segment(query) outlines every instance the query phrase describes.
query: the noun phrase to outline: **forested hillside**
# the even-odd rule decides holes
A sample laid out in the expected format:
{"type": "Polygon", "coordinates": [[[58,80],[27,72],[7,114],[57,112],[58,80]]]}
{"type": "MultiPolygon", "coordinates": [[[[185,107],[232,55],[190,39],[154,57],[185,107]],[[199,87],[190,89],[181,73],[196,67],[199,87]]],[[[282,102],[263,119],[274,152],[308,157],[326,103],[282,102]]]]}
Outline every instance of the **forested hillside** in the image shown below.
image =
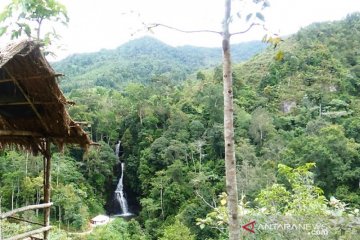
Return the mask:
{"type": "MultiPolygon", "coordinates": [[[[86,154],[75,148],[68,148],[63,155],[55,154],[53,168],[53,205],[52,218],[63,230],[74,231],[88,228],[88,219],[99,213],[116,213],[110,205],[120,175],[119,164],[114,152],[116,142],[120,139],[123,152],[120,158],[125,164],[124,187],[131,211],[137,215],[130,221],[117,220],[106,226],[97,228],[87,236],[79,236],[78,239],[192,239],[227,239],[226,226],[227,222],[224,168],[222,66],[209,67],[219,63],[217,50],[180,48],[189,52],[182,60],[177,50],[147,38],[126,44],[113,52],[108,50],[92,54],[76,55],[55,64],[56,69],[69,76],[61,83],[70,100],[77,102],[68,109],[75,120],[88,122],[84,126],[94,141],[101,143],[86,154]],[[149,52],[143,56],[134,55],[138,48],[149,52]],[[177,76],[168,69],[178,69],[177,76]],[[153,47],[143,48],[144,41],[153,47]]],[[[258,223],[304,223],[323,227],[310,231],[289,231],[285,229],[257,229],[254,236],[242,229],[243,239],[356,239],[360,232],[359,223],[360,191],[359,187],[360,165],[360,13],[353,13],[342,21],[313,24],[281,42],[275,49],[271,47],[245,62],[236,64],[234,71],[235,132],[240,214],[242,225],[254,220],[258,223]]],[[[20,206],[26,203],[40,201],[42,177],[40,159],[31,156],[23,158],[15,151],[1,152],[0,179],[3,208],[11,209],[12,205],[20,206]]],[[[77,239],[62,231],[54,230],[52,239],[77,239]]]]}
{"type": "MultiPolygon", "coordinates": [[[[97,86],[119,89],[131,82],[148,83],[159,77],[165,77],[175,82],[182,82],[192,73],[201,68],[215,67],[221,60],[221,48],[207,48],[190,46],[176,47],[172,47],[154,38],[148,37],[143,37],[129,42],[113,50],[101,50],[100,52],[85,54],[76,54],[53,64],[55,68],[58,72],[65,73],[66,77],[61,81],[61,85],[64,92],[68,92],[77,88],[89,88],[97,86]]],[[[248,59],[265,48],[267,45],[259,41],[243,43],[233,45],[233,56],[235,62],[243,61],[248,59]]]]}

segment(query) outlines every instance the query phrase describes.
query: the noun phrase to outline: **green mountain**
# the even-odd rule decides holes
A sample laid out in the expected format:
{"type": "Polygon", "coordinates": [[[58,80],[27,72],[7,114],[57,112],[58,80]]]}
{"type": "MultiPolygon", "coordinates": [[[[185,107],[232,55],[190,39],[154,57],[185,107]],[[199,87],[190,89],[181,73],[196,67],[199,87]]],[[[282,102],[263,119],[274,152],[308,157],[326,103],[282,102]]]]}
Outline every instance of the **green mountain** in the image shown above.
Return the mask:
{"type": "MultiPolygon", "coordinates": [[[[201,68],[213,67],[221,63],[221,48],[207,48],[190,46],[176,47],[172,47],[160,41],[150,37],[143,37],[124,44],[114,50],[102,50],[96,53],[76,54],[53,64],[54,68],[59,72],[63,73],[67,76],[61,81],[63,91],[68,92],[72,89],[97,86],[114,88],[118,88],[130,82],[135,82],[148,83],[155,77],[163,76],[174,81],[183,81],[190,74],[201,68]]],[[[235,62],[244,61],[265,48],[267,45],[259,41],[243,43],[233,45],[233,58],[235,62]]]]}
{"type": "MultiPolygon", "coordinates": [[[[234,68],[238,76],[237,83],[240,87],[245,84],[258,94],[256,100],[262,99],[261,105],[265,106],[273,111],[285,109],[287,104],[291,104],[298,109],[310,103],[314,107],[322,107],[321,111],[326,115],[336,117],[330,114],[330,109],[334,109],[337,101],[344,101],[344,106],[351,103],[357,102],[360,90],[360,24],[360,13],[354,13],[342,21],[322,23],[315,23],[301,30],[281,43],[277,49],[270,48],[248,61],[234,68]]],[[[248,103],[254,108],[253,104],[248,103]]]]}
{"type": "MultiPolygon", "coordinates": [[[[236,112],[239,119],[251,114],[252,118],[245,129],[250,138],[258,149],[258,154],[266,161],[296,166],[310,162],[316,162],[315,183],[322,188],[328,196],[334,195],[346,200],[359,203],[359,198],[354,196],[359,193],[358,178],[360,171],[360,137],[359,133],[360,121],[360,13],[353,13],[341,21],[312,24],[282,42],[276,49],[270,48],[250,60],[234,67],[235,84],[235,101],[238,107],[243,110],[236,112]]],[[[240,126],[237,131],[242,131],[244,120],[238,119],[240,126]]]]}

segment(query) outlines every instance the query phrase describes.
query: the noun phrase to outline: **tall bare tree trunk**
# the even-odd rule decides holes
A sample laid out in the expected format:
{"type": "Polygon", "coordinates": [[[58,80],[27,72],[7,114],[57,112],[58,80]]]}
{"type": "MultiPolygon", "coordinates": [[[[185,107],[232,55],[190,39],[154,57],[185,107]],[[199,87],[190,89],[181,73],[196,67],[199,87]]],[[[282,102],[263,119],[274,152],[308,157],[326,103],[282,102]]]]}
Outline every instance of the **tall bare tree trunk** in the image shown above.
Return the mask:
{"type": "Polygon", "coordinates": [[[61,229],[61,208],[59,205],[59,215],[58,222],[59,220],[58,228],[61,229]]]}
{"type": "Polygon", "coordinates": [[[163,187],[161,182],[160,197],[161,197],[160,201],[161,199],[161,213],[162,219],[164,222],[164,214],[163,199],[163,187]]]}
{"type": "MultiPolygon", "coordinates": [[[[41,189],[37,188],[36,193],[36,204],[40,204],[40,190],[41,189]]],[[[36,209],[36,215],[38,218],[39,209],[36,209]]]]}
{"type": "Polygon", "coordinates": [[[224,131],[225,153],[226,186],[228,197],[229,228],[229,240],[240,240],[240,231],[238,215],[238,195],[237,190],[236,167],[234,140],[233,113],[233,97],[232,76],[232,72],[230,48],[230,35],[229,30],[231,7],[231,0],[225,0],[225,14],[223,22],[223,39],[222,43],[223,55],[223,74],[224,96],[224,131]]]}
{"type": "Polygon", "coordinates": [[[12,182],[12,187],[11,202],[11,210],[14,210],[14,201],[15,189],[13,184],[12,182]]]}
{"type": "Polygon", "coordinates": [[[15,203],[15,207],[18,208],[18,202],[20,194],[20,187],[19,176],[17,179],[17,190],[15,203]]]}
{"type": "Polygon", "coordinates": [[[25,164],[25,175],[27,178],[28,172],[28,164],[29,152],[26,153],[25,164]]]}

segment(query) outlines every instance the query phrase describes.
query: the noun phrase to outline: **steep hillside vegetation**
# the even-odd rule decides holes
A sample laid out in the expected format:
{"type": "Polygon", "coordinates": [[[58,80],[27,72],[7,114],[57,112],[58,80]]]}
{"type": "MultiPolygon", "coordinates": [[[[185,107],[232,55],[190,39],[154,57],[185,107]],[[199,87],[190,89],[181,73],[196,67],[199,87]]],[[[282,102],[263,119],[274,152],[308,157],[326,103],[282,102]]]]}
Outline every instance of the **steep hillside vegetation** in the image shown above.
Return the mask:
{"type": "MultiPolygon", "coordinates": [[[[213,67],[217,65],[221,62],[221,48],[207,48],[188,46],[174,48],[150,37],[144,37],[129,42],[114,50],[103,50],[99,52],[86,54],[76,54],[53,64],[57,71],[66,74],[66,76],[61,83],[63,91],[68,92],[72,89],[83,87],[88,88],[96,86],[100,86],[118,89],[130,82],[148,83],[156,77],[163,76],[175,82],[183,81],[190,74],[201,68],[213,67]]],[[[239,62],[248,59],[265,48],[267,45],[258,41],[244,43],[233,45],[233,57],[235,62],[239,62]]]]}
{"type": "MultiPolygon", "coordinates": [[[[360,117],[358,91],[359,76],[356,71],[359,65],[359,32],[360,14],[353,14],[343,21],[311,25],[285,40],[276,49],[270,48],[246,62],[234,67],[235,96],[236,153],[239,161],[238,174],[239,188],[250,211],[262,209],[265,219],[271,218],[272,214],[291,214],[304,216],[307,222],[321,222],[330,232],[324,239],[334,238],[340,234],[334,230],[339,227],[338,223],[328,223],[335,205],[327,205],[327,200],[334,196],[357,208],[360,203],[358,183],[360,171],[360,117]],[[281,167],[277,173],[278,164],[285,164],[295,169],[281,167]],[[328,38],[320,37],[327,33],[328,38]],[[308,172],[312,165],[312,173],[308,172]]],[[[135,83],[128,85],[122,93],[102,88],[72,91],[70,97],[80,104],[70,109],[73,116],[93,123],[93,139],[103,139],[114,143],[117,136],[121,139],[124,149],[123,158],[128,168],[125,180],[128,193],[134,197],[141,207],[139,221],[153,240],[165,234],[180,223],[199,239],[221,239],[222,234],[217,224],[225,224],[217,219],[223,217],[219,209],[206,216],[212,210],[210,206],[224,189],[224,165],[222,77],[221,68],[199,71],[200,79],[190,78],[179,86],[167,81],[156,81],[146,85],[135,83]],[[214,224],[211,228],[200,229],[196,224],[199,219],[202,226],[214,224]]],[[[274,233],[263,232],[258,238],[289,236],[290,232],[274,233]]],[[[344,228],[349,240],[357,230],[345,223],[344,228]]],[[[308,234],[301,237],[308,240],[308,234]]],[[[345,217],[345,210],[341,210],[345,217]]]]}
{"type": "Polygon", "coordinates": [[[360,78],[358,71],[360,64],[360,14],[356,13],[349,16],[343,21],[329,23],[313,24],[283,42],[278,49],[269,49],[263,54],[257,56],[245,63],[237,66],[235,70],[237,91],[236,96],[239,107],[244,108],[246,112],[255,114],[260,110],[270,115],[271,120],[257,119],[264,128],[258,127],[254,130],[249,129],[250,136],[253,135],[253,143],[257,146],[260,155],[267,151],[271,151],[273,155],[267,160],[289,164],[294,166],[308,162],[315,162],[318,167],[316,175],[317,183],[328,195],[337,194],[344,195],[344,189],[358,192],[358,176],[360,172],[359,147],[360,139],[357,132],[360,126],[359,90],[360,78]],[[273,148],[266,150],[267,146],[273,148]]]}
{"type": "Polygon", "coordinates": [[[235,71],[240,72],[238,82],[240,84],[244,83],[250,86],[262,97],[264,102],[273,105],[273,110],[278,109],[287,102],[293,102],[299,105],[303,105],[304,101],[308,101],[319,107],[322,105],[322,112],[327,111],[328,104],[334,99],[340,99],[343,101],[357,101],[357,98],[351,98],[351,96],[358,96],[359,89],[360,35],[360,28],[358,18],[358,14],[354,14],[343,21],[334,23],[320,23],[313,24],[288,39],[282,44],[279,51],[268,49],[267,53],[258,56],[238,67],[235,71]]]}

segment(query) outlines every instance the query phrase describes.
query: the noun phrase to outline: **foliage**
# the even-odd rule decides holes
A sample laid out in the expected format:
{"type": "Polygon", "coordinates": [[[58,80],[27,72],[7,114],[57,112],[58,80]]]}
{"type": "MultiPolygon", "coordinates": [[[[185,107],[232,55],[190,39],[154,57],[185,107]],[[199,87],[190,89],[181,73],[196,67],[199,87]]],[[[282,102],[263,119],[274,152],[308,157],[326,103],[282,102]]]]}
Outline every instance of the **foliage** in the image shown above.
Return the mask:
{"type": "Polygon", "coordinates": [[[56,0],[11,0],[10,2],[0,14],[0,36],[7,34],[11,34],[11,39],[19,38],[25,34],[28,38],[32,38],[42,42],[46,46],[52,44],[52,42],[60,37],[57,33],[55,29],[49,30],[49,28],[45,28],[46,32],[42,35],[43,26],[45,22],[58,23],[65,25],[68,23],[69,19],[67,15],[66,7],[56,0]]]}
{"type": "Polygon", "coordinates": [[[147,239],[145,235],[141,230],[139,225],[136,221],[132,220],[128,222],[125,222],[122,218],[118,218],[105,226],[100,226],[95,228],[93,232],[88,236],[85,238],[88,240],[105,240],[112,239],[133,240],[145,240],[147,239]]]}
{"type": "Polygon", "coordinates": [[[305,164],[294,169],[280,163],[278,167],[279,177],[284,177],[290,185],[291,191],[288,191],[283,184],[273,184],[270,189],[263,189],[255,200],[255,201],[259,203],[259,206],[264,208],[262,212],[275,214],[280,213],[296,215],[315,215],[319,216],[326,213],[325,211],[326,207],[326,200],[323,195],[323,191],[318,187],[314,186],[313,174],[309,170],[315,166],[314,162],[305,164]]]}
{"type": "MultiPolygon", "coordinates": [[[[316,165],[313,163],[308,163],[294,169],[285,165],[279,164],[279,174],[283,176],[290,185],[289,189],[283,184],[275,184],[262,190],[256,200],[260,205],[256,208],[251,208],[243,196],[239,202],[239,215],[244,220],[243,230],[242,234],[244,239],[253,239],[253,237],[244,227],[254,230],[254,237],[264,239],[282,239],[289,236],[300,237],[303,239],[327,239],[335,237],[339,237],[343,239],[349,239],[354,238],[359,230],[358,226],[354,228],[352,226],[356,225],[357,218],[359,215],[359,209],[348,210],[345,204],[332,196],[328,202],[321,189],[313,185],[313,178],[312,174],[309,170],[316,165]],[[307,228],[303,230],[299,229],[301,225],[306,225],[307,228]],[[254,223],[254,229],[246,223],[254,223]],[[349,221],[345,224],[344,225],[344,221],[349,221]]],[[[215,207],[204,219],[198,218],[197,225],[202,229],[206,228],[207,226],[218,229],[222,235],[226,233],[228,221],[228,214],[226,210],[227,198],[227,194],[223,193],[219,197],[219,206],[215,207]]]]}
{"type": "Polygon", "coordinates": [[[164,229],[164,235],[159,239],[162,240],[194,240],[195,238],[191,233],[189,229],[179,221],[175,221],[175,223],[169,226],[164,229]]]}
{"type": "Polygon", "coordinates": [[[315,177],[319,186],[324,189],[326,194],[334,194],[337,186],[344,184],[347,185],[353,189],[357,189],[358,181],[357,177],[359,173],[359,157],[358,152],[359,144],[354,141],[354,140],[346,138],[343,128],[337,125],[330,125],[321,129],[318,135],[304,136],[298,138],[289,143],[287,150],[283,154],[285,162],[300,164],[312,161],[315,161],[318,168],[316,172],[315,177]]]}
{"type": "MultiPolygon", "coordinates": [[[[70,92],[72,89],[87,88],[91,88],[97,86],[115,89],[122,89],[129,83],[136,82],[138,83],[149,84],[156,81],[159,76],[166,78],[175,83],[181,83],[194,72],[202,68],[212,67],[218,65],[221,59],[221,51],[217,48],[203,48],[188,46],[174,48],[150,37],[143,37],[129,42],[113,50],[102,50],[96,53],[82,54],[76,54],[53,64],[55,69],[59,72],[66,73],[66,77],[61,82],[62,89],[66,92],[70,92]]],[[[256,41],[251,42],[233,45],[234,53],[234,60],[238,62],[246,60],[266,47],[266,44],[256,41]]]]}
{"type": "Polygon", "coordinates": [[[258,144],[262,144],[265,139],[273,132],[274,128],[272,124],[272,119],[265,109],[259,108],[257,108],[252,114],[250,122],[249,130],[249,134],[252,138],[254,142],[258,144]]]}

